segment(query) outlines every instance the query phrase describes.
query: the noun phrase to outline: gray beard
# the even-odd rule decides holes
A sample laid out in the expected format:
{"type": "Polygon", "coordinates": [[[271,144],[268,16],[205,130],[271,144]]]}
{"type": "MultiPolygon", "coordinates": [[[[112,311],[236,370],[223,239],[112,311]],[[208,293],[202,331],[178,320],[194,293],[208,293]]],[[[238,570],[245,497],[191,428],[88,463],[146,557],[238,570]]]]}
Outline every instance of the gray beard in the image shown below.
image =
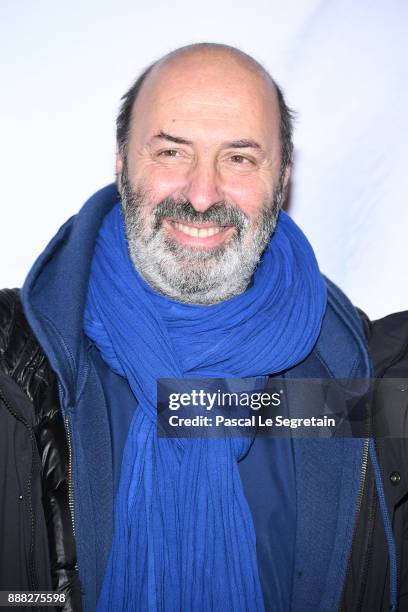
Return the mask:
{"type": "Polygon", "coordinates": [[[120,190],[130,257],[137,270],[152,288],[161,294],[180,302],[189,304],[210,305],[224,301],[242,293],[247,289],[257,265],[274,231],[284,195],[283,180],[279,181],[271,202],[265,202],[257,220],[251,222],[241,210],[224,202],[216,202],[203,213],[197,212],[187,200],[168,198],[158,203],[146,219],[145,213],[148,196],[141,190],[133,189],[128,178],[126,162],[120,180],[120,190]],[[204,249],[182,245],[168,236],[161,224],[162,220],[167,217],[196,224],[205,223],[212,223],[220,225],[233,225],[236,229],[232,237],[219,247],[204,249]]]}

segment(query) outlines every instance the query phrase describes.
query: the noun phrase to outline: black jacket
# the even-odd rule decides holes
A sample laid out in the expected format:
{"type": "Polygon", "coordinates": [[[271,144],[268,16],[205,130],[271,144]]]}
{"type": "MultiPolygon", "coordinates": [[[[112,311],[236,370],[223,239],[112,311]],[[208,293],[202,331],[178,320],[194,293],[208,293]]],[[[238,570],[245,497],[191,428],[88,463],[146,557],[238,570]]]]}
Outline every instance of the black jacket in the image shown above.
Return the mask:
{"type": "MultiPolygon", "coordinates": [[[[29,591],[54,590],[66,594],[66,603],[62,610],[79,612],[82,608],[79,581],[76,566],[76,554],[69,505],[69,455],[63,420],[60,412],[56,377],[50,368],[43,353],[28,326],[22,310],[18,290],[2,290],[0,294],[0,489],[1,493],[0,512],[0,590],[25,590],[29,591]]],[[[50,606],[43,609],[50,612],[50,606]]]]}
{"type": "MultiPolygon", "coordinates": [[[[408,424],[408,311],[390,315],[372,323],[360,312],[368,341],[375,372],[374,400],[371,406],[371,435],[375,439],[376,451],[380,466],[387,505],[392,524],[397,555],[398,569],[398,611],[403,612],[408,611],[408,424]],[[395,419],[397,413],[400,423],[407,423],[404,429],[398,428],[399,437],[384,437],[393,421],[392,434],[397,434],[395,419]]],[[[384,612],[389,609],[389,566],[387,545],[371,463],[368,461],[364,493],[358,518],[342,608],[347,612],[363,610],[384,612]]]]}
{"type": "MultiPolygon", "coordinates": [[[[17,290],[5,290],[0,293],[0,476],[3,501],[0,505],[1,556],[0,561],[0,590],[57,590],[65,593],[67,598],[64,610],[81,611],[81,595],[76,563],[75,542],[69,506],[70,458],[63,420],[60,412],[56,379],[29,328],[22,311],[17,290]]],[[[342,610],[384,611],[388,609],[388,566],[387,547],[371,465],[368,460],[366,477],[344,592],[342,610]]],[[[408,471],[406,466],[407,448],[406,439],[383,440],[379,438],[376,443],[384,482],[387,502],[393,522],[399,566],[399,611],[408,610],[408,471]]],[[[378,378],[408,378],[408,313],[398,313],[372,324],[364,318],[378,378]]],[[[372,425],[373,433],[383,428],[388,398],[384,393],[380,383],[376,391],[372,425]]],[[[398,409],[404,418],[408,413],[408,390],[401,384],[396,390],[400,403],[398,409]]]]}

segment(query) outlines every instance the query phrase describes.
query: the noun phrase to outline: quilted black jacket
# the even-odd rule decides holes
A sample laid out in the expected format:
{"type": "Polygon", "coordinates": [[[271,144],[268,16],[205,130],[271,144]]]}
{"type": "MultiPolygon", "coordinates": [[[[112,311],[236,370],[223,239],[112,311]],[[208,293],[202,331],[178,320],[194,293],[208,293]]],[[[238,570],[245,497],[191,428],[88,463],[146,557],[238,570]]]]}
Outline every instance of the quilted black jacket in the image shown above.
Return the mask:
{"type": "MultiPolygon", "coordinates": [[[[82,606],[72,522],[69,506],[70,478],[70,456],[63,420],[60,412],[56,379],[29,328],[21,308],[18,290],[2,290],[0,294],[0,584],[0,590],[56,590],[66,594],[65,611],[81,612],[82,606]]],[[[382,612],[388,609],[388,582],[387,549],[371,466],[368,462],[363,498],[359,512],[343,597],[342,611],[349,612],[359,611],[382,612]]],[[[396,440],[377,440],[377,452],[381,466],[387,503],[393,524],[399,565],[399,612],[408,611],[408,430],[404,438],[396,440]]],[[[384,318],[373,325],[362,315],[374,362],[378,378],[408,378],[408,311],[384,318]]],[[[408,420],[408,385],[399,387],[396,401],[403,423],[408,420]]],[[[377,393],[377,408],[387,405],[380,383],[377,393]]],[[[385,417],[386,411],[374,408],[380,419],[385,417]]],[[[373,428],[382,427],[374,418],[373,428]]]]}
{"type": "MultiPolygon", "coordinates": [[[[76,554],[69,505],[69,453],[62,416],[59,407],[57,381],[29,328],[21,308],[18,290],[2,290],[0,294],[0,545],[0,590],[25,590],[29,591],[50,590],[62,592],[66,595],[66,605],[58,610],[81,612],[82,607],[79,580],[76,565],[76,554]]],[[[45,606],[46,611],[53,609],[45,606]]]]}

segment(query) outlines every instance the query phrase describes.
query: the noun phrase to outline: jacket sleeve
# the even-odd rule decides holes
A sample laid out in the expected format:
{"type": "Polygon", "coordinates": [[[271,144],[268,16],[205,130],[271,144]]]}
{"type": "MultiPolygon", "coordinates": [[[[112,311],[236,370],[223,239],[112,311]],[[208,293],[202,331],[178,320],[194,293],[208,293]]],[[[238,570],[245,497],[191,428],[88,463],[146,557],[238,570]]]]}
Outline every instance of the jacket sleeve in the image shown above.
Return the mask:
{"type": "Polygon", "coordinates": [[[63,420],[60,408],[56,376],[51,369],[44,354],[33,335],[24,316],[17,289],[0,291],[0,370],[15,382],[25,395],[33,412],[32,417],[34,437],[41,465],[42,506],[46,525],[46,538],[48,542],[52,589],[66,594],[66,603],[62,610],[66,612],[80,612],[82,608],[79,578],[77,566],[75,540],[69,505],[68,484],[68,448],[63,420]]]}

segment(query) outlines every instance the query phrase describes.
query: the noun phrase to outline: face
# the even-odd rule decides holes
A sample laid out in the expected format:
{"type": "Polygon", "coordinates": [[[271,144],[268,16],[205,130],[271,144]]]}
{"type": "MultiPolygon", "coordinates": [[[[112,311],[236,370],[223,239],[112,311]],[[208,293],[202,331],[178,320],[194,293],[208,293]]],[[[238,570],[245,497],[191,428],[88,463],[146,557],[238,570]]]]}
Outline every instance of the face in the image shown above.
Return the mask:
{"type": "Polygon", "coordinates": [[[189,56],[176,59],[169,65],[154,70],[143,86],[134,106],[126,158],[117,157],[117,169],[131,257],[138,270],[157,291],[182,302],[202,304],[210,304],[222,301],[245,290],[274,229],[287,178],[280,175],[279,111],[273,87],[261,77],[233,58],[189,56]]]}

